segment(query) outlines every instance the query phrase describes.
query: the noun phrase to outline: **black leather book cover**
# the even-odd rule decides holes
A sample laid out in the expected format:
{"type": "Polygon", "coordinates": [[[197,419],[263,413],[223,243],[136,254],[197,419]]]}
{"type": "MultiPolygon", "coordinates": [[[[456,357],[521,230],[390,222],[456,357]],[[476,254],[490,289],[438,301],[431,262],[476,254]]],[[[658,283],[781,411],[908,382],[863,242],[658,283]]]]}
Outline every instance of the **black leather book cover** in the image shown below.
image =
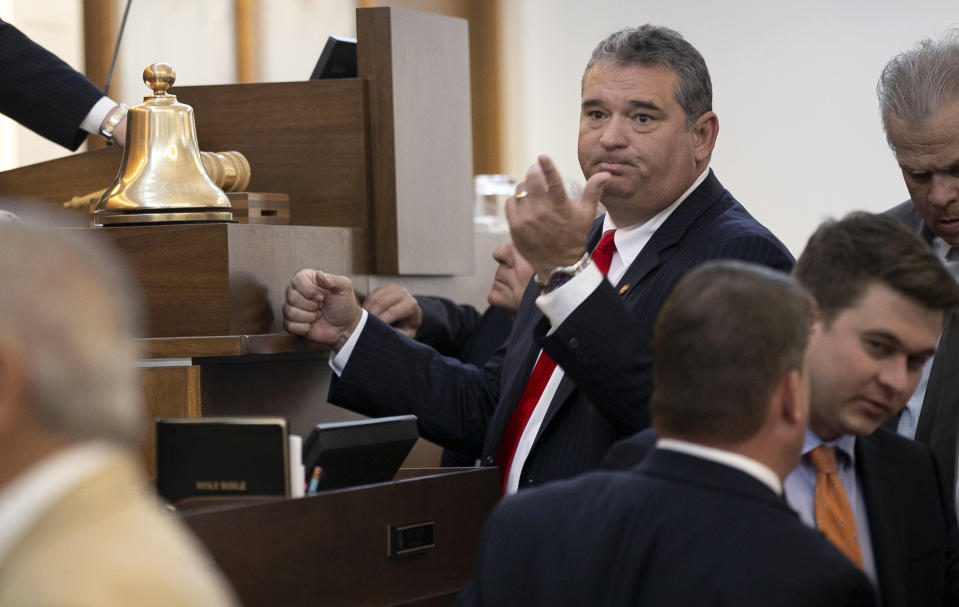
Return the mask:
{"type": "Polygon", "coordinates": [[[156,420],[157,486],[159,494],[171,503],[187,498],[198,497],[256,496],[266,495],[289,496],[288,449],[286,422],[283,418],[249,417],[203,417],[199,418],[162,418],[156,420]]]}

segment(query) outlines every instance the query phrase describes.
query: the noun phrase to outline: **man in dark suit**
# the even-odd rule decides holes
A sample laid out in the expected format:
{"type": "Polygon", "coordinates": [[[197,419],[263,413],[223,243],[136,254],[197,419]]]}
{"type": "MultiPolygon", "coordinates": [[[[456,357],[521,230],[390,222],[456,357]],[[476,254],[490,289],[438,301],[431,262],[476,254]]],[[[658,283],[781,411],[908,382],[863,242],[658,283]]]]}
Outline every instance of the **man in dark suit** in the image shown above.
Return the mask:
{"type": "MultiPolygon", "coordinates": [[[[959,30],[954,30],[939,41],[925,40],[914,49],[894,57],[883,70],[878,89],[884,127],[888,141],[896,156],[911,198],[886,212],[902,221],[933,246],[938,255],[955,267],[959,260],[959,224],[959,30]]],[[[926,365],[918,387],[900,416],[891,421],[892,427],[904,436],[918,440],[930,446],[939,463],[953,499],[957,499],[956,487],[959,425],[959,320],[951,313],[946,320],[935,358],[926,365]]]]}
{"type": "Polygon", "coordinates": [[[727,261],[704,264],[681,279],[663,306],[654,334],[655,386],[650,405],[659,440],[642,464],[630,472],[593,472],[512,496],[499,504],[486,523],[475,565],[475,578],[460,597],[465,605],[670,605],[803,606],[874,605],[873,592],[866,578],[820,535],[805,527],[782,499],[782,478],[797,464],[808,412],[808,384],[804,354],[816,308],[808,294],[790,276],[753,265],[727,261]]]}
{"type": "Polygon", "coordinates": [[[0,112],[46,138],[71,150],[76,150],[89,133],[97,134],[123,145],[125,138],[125,125],[126,107],[113,101],[83,75],[72,68],[56,56],[31,40],[15,27],[0,19],[0,77],[3,81],[3,93],[0,97],[0,112]]]}
{"type": "MultiPolygon", "coordinates": [[[[496,350],[504,344],[511,330],[526,287],[533,274],[532,266],[516,251],[511,241],[494,248],[492,256],[498,265],[487,299],[489,306],[482,314],[469,304],[459,304],[442,297],[411,294],[407,289],[395,284],[388,284],[376,289],[363,299],[361,307],[402,333],[436,349],[441,355],[454,357],[464,363],[482,368],[496,350]]],[[[476,465],[477,457],[444,449],[441,461],[441,466],[468,467],[476,465]]]]}
{"type": "MultiPolygon", "coordinates": [[[[809,240],[794,273],[818,301],[822,316],[810,341],[810,420],[800,465],[784,482],[787,500],[808,526],[822,529],[876,583],[884,607],[930,607],[959,604],[959,541],[950,497],[943,487],[936,462],[927,447],[877,427],[901,410],[917,383],[925,360],[933,354],[944,312],[959,304],[959,290],[944,267],[924,243],[893,218],[854,213],[841,221],[824,223],[809,240]],[[818,486],[831,478],[840,485],[829,488],[843,499],[827,508],[818,486]],[[843,534],[836,535],[829,525],[830,512],[844,511],[843,534]],[[833,472],[818,474],[816,461],[823,452],[831,453],[833,472]]],[[[618,469],[636,464],[648,450],[650,437],[637,436],[612,447],[603,466],[618,469]]]]}
{"type": "Polygon", "coordinates": [[[959,288],[930,248],[894,218],[855,213],[838,222],[825,223],[812,235],[795,269],[796,278],[814,294],[823,316],[810,343],[811,413],[802,462],[786,481],[786,496],[806,524],[823,529],[823,513],[817,510],[817,454],[821,445],[835,454],[835,475],[847,496],[846,504],[856,532],[845,550],[877,585],[884,606],[959,605],[959,541],[951,496],[943,485],[938,467],[927,447],[877,427],[901,410],[918,383],[925,362],[934,352],[944,316],[959,303],[959,288]]]}
{"type": "Polygon", "coordinates": [[[483,367],[495,351],[506,341],[513,324],[525,290],[533,274],[533,268],[516,250],[512,242],[507,242],[493,249],[492,256],[498,266],[487,298],[488,308],[482,313],[469,304],[458,304],[441,296],[413,295],[406,289],[396,284],[387,284],[372,291],[361,302],[364,309],[402,333],[432,347],[445,356],[451,356],[478,367],[483,367]]]}
{"type": "Polygon", "coordinates": [[[675,31],[649,25],[615,32],[596,48],[584,74],[578,157],[588,180],[580,199],[567,198],[561,177],[547,156],[539,158],[506,206],[514,244],[538,274],[526,292],[509,339],[482,371],[443,358],[366,315],[356,304],[349,279],[304,269],[294,276],[284,309],[286,330],[330,346],[336,353],[329,401],[368,415],[417,414],[421,436],[457,451],[480,454],[485,465],[499,465],[504,471],[504,493],[595,468],[613,442],[649,426],[648,398],[651,392],[651,334],[656,315],[673,285],[690,269],[709,259],[739,258],[786,270],[793,264],[788,250],[726,191],[707,165],[718,133],[718,120],[711,108],[711,85],[703,57],[675,31]],[[602,201],[608,213],[594,222],[598,201],[602,201]]]}

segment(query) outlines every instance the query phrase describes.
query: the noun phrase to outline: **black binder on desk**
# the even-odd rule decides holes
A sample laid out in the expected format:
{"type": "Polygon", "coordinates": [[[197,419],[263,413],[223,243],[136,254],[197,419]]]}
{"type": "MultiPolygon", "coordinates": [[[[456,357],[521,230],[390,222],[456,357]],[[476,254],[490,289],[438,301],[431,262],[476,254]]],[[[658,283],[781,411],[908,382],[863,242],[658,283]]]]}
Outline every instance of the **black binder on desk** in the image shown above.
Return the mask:
{"type": "Polygon", "coordinates": [[[390,481],[394,476],[418,438],[417,419],[413,414],[345,422],[317,424],[305,442],[303,449],[303,462],[308,481],[317,467],[321,469],[316,490],[334,489],[390,481]]]}
{"type": "Polygon", "coordinates": [[[188,498],[213,498],[259,496],[275,496],[286,497],[290,496],[287,429],[285,419],[269,417],[200,417],[196,418],[161,418],[156,420],[157,490],[162,497],[172,503],[188,498]]]}

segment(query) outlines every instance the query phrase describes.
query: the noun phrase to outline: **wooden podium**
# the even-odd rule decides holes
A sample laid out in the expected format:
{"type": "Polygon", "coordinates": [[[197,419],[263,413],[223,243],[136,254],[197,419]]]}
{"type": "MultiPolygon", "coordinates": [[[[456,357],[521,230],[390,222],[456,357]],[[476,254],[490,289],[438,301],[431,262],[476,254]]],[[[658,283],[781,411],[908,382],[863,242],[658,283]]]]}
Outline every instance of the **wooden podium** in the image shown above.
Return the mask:
{"type": "MultiPolygon", "coordinates": [[[[468,34],[466,20],[390,7],[357,9],[358,78],[295,82],[173,87],[170,92],[193,107],[200,150],[213,151],[239,150],[251,164],[250,191],[288,193],[291,225],[328,226],[364,229],[370,234],[371,270],[379,274],[449,275],[472,273],[473,199],[468,34]]],[[[0,195],[31,198],[58,206],[69,199],[108,187],[118,171],[122,151],[109,148],[73,155],[0,173],[0,195]]],[[[173,66],[184,72],[190,66],[173,66]]]]}
{"type": "MultiPolygon", "coordinates": [[[[201,150],[240,150],[251,163],[250,191],[288,193],[291,225],[220,224],[132,226],[95,229],[98,236],[110,241],[132,268],[145,296],[143,340],[166,340],[162,346],[148,342],[144,373],[148,405],[153,415],[251,414],[292,415],[294,432],[307,430],[318,421],[338,421],[324,399],[328,376],[323,353],[312,352],[294,340],[266,337],[282,332],[282,305],[286,286],[297,268],[316,267],[350,276],[358,292],[368,292],[370,274],[456,275],[473,273],[472,172],[467,25],[464,20],[395,8],[357,9],[358,78],[279,83],[183,87],[171,89],[180,100],[193,106],[201,150]],[[257,350],[256,345],[270,343],[266,351],[257,350]]],[[[0,173],[0,194],[58,206],[72,197],[107,187],[119,168],[121,151],[111,147],[0,173]]],[[[87,212],[74,210],[80,225],[90,222],[87,212]]]]}
{"type": "Polygon", "coordinates": [[[457,469],[430,473],[383,484],[326,492],[311,497],[245,506],[186,511],[182,517],[203,542],[235,588],[243,604],[249,607],[336,605],[450,605],[469,579],[482,524],[499,497],[499,477],[497,469],[457,469]],[[406,552],[389,556],[391,528],[394,552],[406,552]]]}
{"type": "MultiPolygon", "coordinates": [[[[326,353],[282,332],[282,306],[285,288],[296,269],[313,266],[352,277],[357,291],[368,292],[370,274],[449,275],[473,273],[472,172],[467,26],[464,20],[395,8],[357,9],[358,78],[281,83],[180,87],[170,90],[194,109],[200,150],[242,152],[251,164],[250,192],[288,193],[290,225],[223,224],[131,226],[94,229],[97,236],[109,241],[132,269],[144,297],[141,344],[145,401],[152,418],[225,414],[286,416],[291,432],[307,435],[315,423],[359,417],[325,403],[329,374],[326,353]]],[[[467,579],[481,523],[499,495],[496,470],[471,470],[324,494],[313,498],[184,514],[249,605],[379,604],[451,599],[467,579]],[[435,521],[436,547],[409,556],[386,557],[388,526],[435,521]]],[[[109,147],[0,173],[0,195],[58,207],[71,198],[108,187],[120,166],[121,150],[109,147]]],[[[149,470],[154,471],[152,436],[145,448],[149,470]]],[[[78,225],[89,225],[88,212],[74,210],[78,225]]]]}

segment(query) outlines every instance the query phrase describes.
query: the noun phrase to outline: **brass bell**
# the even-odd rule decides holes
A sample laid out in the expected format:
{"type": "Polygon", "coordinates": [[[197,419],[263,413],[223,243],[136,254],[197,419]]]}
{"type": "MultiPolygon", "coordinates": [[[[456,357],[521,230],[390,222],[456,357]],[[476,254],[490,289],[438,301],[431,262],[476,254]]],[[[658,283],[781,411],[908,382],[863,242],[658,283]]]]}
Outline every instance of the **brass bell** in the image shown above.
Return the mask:
{"type": "Polygon", "coordinates": [[[152,223],[213,222],[233,221],[229,200],[222,190],[214,184],[205,170],[199,153],[192,107],[178,102],[176,96],[166,92],[175,80],[175,72],[169,64],[154,63],[143,71],[144,82],[153,90],[154,95],[144,97],[144,103],[129,110],[127,118],[127,139],[118,175],[100,199],[94,212],[94,224],[107,226],[152,223]]]}

